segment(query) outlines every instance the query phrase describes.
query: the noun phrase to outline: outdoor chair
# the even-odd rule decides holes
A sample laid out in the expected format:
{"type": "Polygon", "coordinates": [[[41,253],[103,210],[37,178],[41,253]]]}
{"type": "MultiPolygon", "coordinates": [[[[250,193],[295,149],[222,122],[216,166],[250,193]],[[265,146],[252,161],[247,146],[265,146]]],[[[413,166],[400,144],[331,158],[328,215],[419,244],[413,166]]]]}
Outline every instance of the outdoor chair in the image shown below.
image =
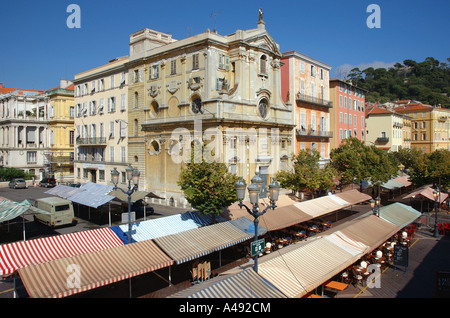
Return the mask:
{"type": "Polygon", "coordinates": [[[450,232],[450,223],[444,223],[444,234],[446,234],[450,232]]]}
{"type": "Polygon", "coordinates": [[[267,241],[265,248],[265,253],[267,254],[271,253],[272,245],[272,243],[268,242],[267,241]]]}
{"type": "Polygon", "coordinates": [[[342,272],[341,277],[341,281],[344,283],[349,283],[349,273],[347,271],[343,271],[345,272],[342,272]]]}
{"type": "Polygon", "coordinates": [[[358,273],[353,267],[351,270],[352,276],[352,280],[351,282],[353,285],[360,284],[362,285],[363,283],[363,276],[358,273]]]}

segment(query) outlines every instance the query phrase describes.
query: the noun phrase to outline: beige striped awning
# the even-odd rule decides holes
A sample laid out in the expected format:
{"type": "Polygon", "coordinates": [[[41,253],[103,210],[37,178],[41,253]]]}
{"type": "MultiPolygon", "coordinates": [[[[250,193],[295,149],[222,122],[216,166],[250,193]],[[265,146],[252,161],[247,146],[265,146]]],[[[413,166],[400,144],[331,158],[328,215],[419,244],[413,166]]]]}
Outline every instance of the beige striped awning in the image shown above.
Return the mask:
{"type": "Polygon", "coordinates": [[[290,298],[302,297],[303,296],[346,268],[360,258],[363,254],[353,254],[336,244],[337,238],[332,241],[324,238],[320,238],[311,242],[289,252],[275,258],[262,262],[259,266],[258,273],[264,278],[271,283],[286,296],[290,298]]]}
{"type": "Polygon", "coordinates": [[[132,277],[139,275],[172,265],[173,261],[158,248],[153,241],[148,240],[127,245],[61,259],[37,265],[21,268],[18,271],[24,285],[30,297],[34,298],[65,297],[132,277]]]}
{"type": "Polygon", "coordinates": [[[352,239],[363,243],[369,247],[369,252],[370,252],[379,246],[393,235],[399,231],[400,227],[387,221],[380,218],[374,215],[371,215],[360,219],[356,219],[349,222],[347,226],[341,230],[341,232],[352,239]]]}
{"type": "Polygon", "coordinates": [[[360,203],[365,202],[372,199],[372,197],[355,189],[354,189],[342,192],[337,192],[334,196],[338,197],[348,202],[350,205],[354,205],[360,203]]]}
{"type": "Polygon", "coordinates": [[[171,296],[168,298],[252,298],[286,298],[286,296],[277,289],[269,282],[259,275],[251,268],[235,274],[220,276],[193,286],[171,296]]]}
{"type": "Polygon", "coordinates": [[[153,239],[161,249],[174,260],[177,265],[223,249],[247,240],[253,237],[253,234],[247,233],[243,231],[229,221],[207,226],[178,233],[155,238],[153,239]]]}

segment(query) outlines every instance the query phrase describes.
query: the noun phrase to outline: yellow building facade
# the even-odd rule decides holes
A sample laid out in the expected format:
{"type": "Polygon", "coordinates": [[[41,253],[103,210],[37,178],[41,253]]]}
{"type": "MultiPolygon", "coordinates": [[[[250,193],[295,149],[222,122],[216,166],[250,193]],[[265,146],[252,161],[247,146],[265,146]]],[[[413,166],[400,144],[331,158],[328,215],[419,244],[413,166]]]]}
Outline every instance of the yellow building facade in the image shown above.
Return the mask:
{"type": "Polygon", "coordinates": [[[48,113],[50,137],[50,149],[44,154],[46,158],[46,163],[49,167],[50,174],[53,175],[58,183],[74,183],[73,165],[74,155],[74,142],[75,138],[74,123],[74,87],[73,82],[62,80],[60,86],[45,92],[49,99],[49,108],[48,113]]]}
{"type": "MultiPolygon", "coordinates": [[[[130,49],[128,97],[128,161],[141,171],[140,188],[152,191],[164,198],[164,203],[176,206],[188,206],[177,183],[182,168],[190,159],[191,147],[202,150],[204,145],[211,147],[215,160],[226,163],[230,171],[242,177],[249,183],[257,171],[267,184],[281,166],[285,166],[289,156],[293,151],[292,128],[292,107],[284,103],[281,97],[280,47],[266,31],[264,22],[261,16],[256,29],[238,30],[232,34],[225,36],[209,31],[181,40],[173,40],[170,35],[148,29],[130,35],[130,49]]],[[[205,154],[206,161],[212,159],[205,154]]]]}
{"type": "Polygon", "coordinates": [[[411,118],[411,147],[419,149],[426,153],[430,153],[439,149],[445,149],[450,150],[450,110],[445,108],[436,107],[416,102],[407,101],[394,102],[399,105],[393,109],[397,112],[407,115],[411,118]]]}

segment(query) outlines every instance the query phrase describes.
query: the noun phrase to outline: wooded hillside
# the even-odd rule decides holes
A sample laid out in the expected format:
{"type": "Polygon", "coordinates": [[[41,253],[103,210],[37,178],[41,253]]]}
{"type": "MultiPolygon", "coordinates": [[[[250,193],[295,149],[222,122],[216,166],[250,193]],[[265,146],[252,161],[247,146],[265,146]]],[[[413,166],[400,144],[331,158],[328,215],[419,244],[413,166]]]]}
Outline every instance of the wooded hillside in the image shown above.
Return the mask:
{"type": "Polygon", "coordinates": [[[408,59],[400,63],[396,63],[393,67],[388,69],[382,68],[375,69],[371,67],[364,70],[357,68],[352,69],[347,76],[347,80],[352,80],[355,85],[369,91],[366,97],[366,102],[378,102],[383,103],[387,101],[404,100],[410,99],[420,101],[425,104],[436,105],[441,104],[442,107],[450,108],[450,58],[447,58],[447,62],[440,62],[432,57],[428,57],[422,62],[418,62],[408,59]]]}

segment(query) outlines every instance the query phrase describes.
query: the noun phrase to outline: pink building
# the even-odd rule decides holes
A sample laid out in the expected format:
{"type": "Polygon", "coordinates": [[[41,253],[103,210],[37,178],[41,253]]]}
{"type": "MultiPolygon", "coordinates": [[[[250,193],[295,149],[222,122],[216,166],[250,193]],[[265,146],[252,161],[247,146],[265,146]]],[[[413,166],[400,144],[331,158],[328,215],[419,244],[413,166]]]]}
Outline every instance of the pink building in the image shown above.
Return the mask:
{"type": "Polygon", "coordinates": [[[295,127],[295,146],[294,150],[296,155],[300,150],[315,149],[320,153],[322,163],[329,161],[330,147],[330,139],[332,135],[330,127],[330,111],[333,105],[329,99],[329,72],[331,66],[309,57],[295,51],[290,51],[283,54],[281,61],[282,62],[281,73],[281,83],[282,97],[285,102],[293,105],[293,115],[295,127]]]}
{"type": "Polygon", "coordinates": [[[365,100],[366,90],[360,88],[349,82],[342,81],[338,79],[330,79],[329,83],[330,93],[330,99],[333,103],[334,107],[330,109],[330,126],[333,133],[333,136],[330,141],[332,149],[339,147],[342,140],[350,136],[355,137],[364,142],[365,140],[365,100]]]}

